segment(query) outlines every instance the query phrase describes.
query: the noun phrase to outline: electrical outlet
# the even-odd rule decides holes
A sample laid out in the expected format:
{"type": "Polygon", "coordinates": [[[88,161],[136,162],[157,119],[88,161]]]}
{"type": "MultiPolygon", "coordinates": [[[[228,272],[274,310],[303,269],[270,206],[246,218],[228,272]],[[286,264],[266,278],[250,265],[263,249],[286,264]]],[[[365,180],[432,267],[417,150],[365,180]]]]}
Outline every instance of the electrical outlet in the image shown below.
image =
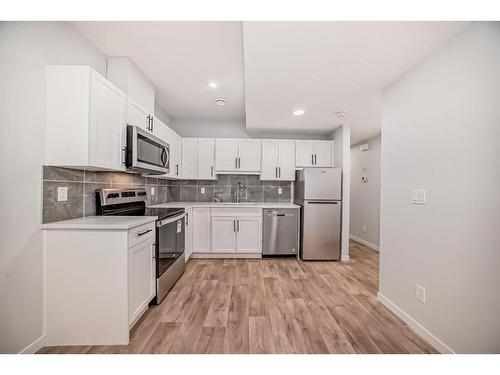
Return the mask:
{"type": "Polygon", "coordinates": [[[152,197],[153,196],[155,195],[155,188],[153,187],[152,186],[150,192],[152,197]]]}
{"type": "Polygon", "coordinates": [[[426,294],[425,288],[417,284],[416,285],[416,299],[423,303],[426,303],[426,294]]]}
{"type": "Polygon", "coordinates": [[[278,195],[282,195],[282,189],[280,186],[278,189],[278,195]]]}
{"type": "Polygon", "coordinates": [[[363,233],[367,233],[367,229],[366,225],[363,225],[362,227],[362,231],[363,233]]]}
{"type": "Polygon", "coordinates": [[[418,204],[422,205],[426,204],[426,190],[421,190],[413,189],[411,192],[411,203],[414,204],[418,204]]]}
{"type": "Polygon", "coordinates": [[[200,193],[203,194],[205,194],[205,188],[203,187],[200,188],[200,193]]]}
{"type": "Polygon", "coordinates": [[[68,193],[68,187],[58,187],[57,192],[57,200],[60,201],[67,201],[68,193]]]}

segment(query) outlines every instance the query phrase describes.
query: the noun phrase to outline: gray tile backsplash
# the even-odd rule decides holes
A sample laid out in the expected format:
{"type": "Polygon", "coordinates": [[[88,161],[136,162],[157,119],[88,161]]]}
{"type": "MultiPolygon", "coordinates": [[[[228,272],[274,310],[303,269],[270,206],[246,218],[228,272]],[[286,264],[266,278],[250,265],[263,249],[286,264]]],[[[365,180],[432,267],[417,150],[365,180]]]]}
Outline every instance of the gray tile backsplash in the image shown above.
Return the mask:
{"type": "Polygon", "coordinates": [[[95,199],[95,190],[101,188],[116,188],[145,187],[147,192],[147,203],[152,204],[183,201],[188,202],[213,202],[215,197],[223,202],[235,202],[237,187],[239,181],[243,188],[240,192],[240,202],[291,202],[292,182],[285,182],[261,181],[257,175],[219,175],[217,180],[169,180],[151,177],[143,177],[138,175],[118,172],[84,171],[57,167],[43,166],[43,223],[47,223],[86,216],[92,216],[96,214],[95,199]],[[57,188],[60,186],[68,187],[68,200],[64,202],[57,202],[57,188]],[[151,190],[154,186],[155,194],[151,196],[151,190]],[[277,194],[280,186],[283,194],[277,194]],[[204,188],[205,192],[201,194],[201,188],[204,188]]]}

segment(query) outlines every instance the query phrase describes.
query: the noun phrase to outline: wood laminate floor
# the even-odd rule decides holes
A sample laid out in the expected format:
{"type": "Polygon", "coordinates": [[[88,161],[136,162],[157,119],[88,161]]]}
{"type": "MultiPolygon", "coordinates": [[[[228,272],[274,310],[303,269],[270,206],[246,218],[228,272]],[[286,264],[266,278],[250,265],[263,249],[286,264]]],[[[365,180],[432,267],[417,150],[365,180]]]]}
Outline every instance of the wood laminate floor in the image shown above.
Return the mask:
{"type": "Polygon", "coordinates": [[[379,257],[377,253],[356,242],[350,242],[350,262],[305,262],[294,259],[260,259],[244,260],[240,259],[210,260],[195,259],[188,261],[185,273],[160,305],[151,307],[131,333],[131,343],[126,346],[96,346],[44,347],[38,353],[296,353],[436,353],[435,349],[418,336],[403,322],[377,301],[379,257]]]}

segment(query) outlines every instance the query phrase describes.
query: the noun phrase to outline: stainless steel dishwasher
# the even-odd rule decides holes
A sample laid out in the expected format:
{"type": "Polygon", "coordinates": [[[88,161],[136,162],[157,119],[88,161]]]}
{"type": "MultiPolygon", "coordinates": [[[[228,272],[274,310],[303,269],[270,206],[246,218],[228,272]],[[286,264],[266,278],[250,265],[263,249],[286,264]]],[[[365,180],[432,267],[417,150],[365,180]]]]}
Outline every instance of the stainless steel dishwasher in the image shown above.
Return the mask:
{"type": "Polygon", "coordinates": [[[298,219],[299,209],[263,209],[263,255],[296,255],[298,250],[298,219]]]}

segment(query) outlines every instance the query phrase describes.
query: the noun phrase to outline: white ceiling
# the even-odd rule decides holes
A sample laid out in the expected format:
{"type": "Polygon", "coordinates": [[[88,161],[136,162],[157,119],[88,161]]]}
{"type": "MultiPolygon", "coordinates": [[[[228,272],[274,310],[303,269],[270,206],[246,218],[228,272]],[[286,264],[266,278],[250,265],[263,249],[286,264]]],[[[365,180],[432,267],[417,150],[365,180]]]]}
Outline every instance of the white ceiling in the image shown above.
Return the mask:
{"type": "Polygon", "coordinates": [[[246,126],[249,131],[281,131],[304,133],[325,133],[342,124],[351,126],[351,144],[358,142],[380,133],[381,89],[418,62],[465,25],[460,22],[245,22],[243,27],[246,107],[246,126]],[[297,108],[305,109],[305,114],[299,117],[293,116],[292,111],[297,108]],[[334,113],[341,109],[346,110],[348,115],[341,120],[334,113]]]}
{"type": "Polygon", "coordinates": [[[242,46],[242,22],[192,22],[188,21],[150,22],[97,22],[73,22],[74,25],[108,56],[129,56],[156,87],[156,102],[174,118],[191,119],[245,119],[244,103],[243,53],[242,46]],[[215,100],[220,97],[226,98],[226,106],[220,107],[215,105],[215,100]],[[219,83],[218,89],[210,89],[207,84],[212,80],[219,83]]]}
{"type": "Polygon", "coordinates": [[[350,125],[353,144],[380,132],[381,89],[414,65],[465,26],[465,22],[243,22],[165,22],[74,22],[75,26],[108,56],[130,56],[156,87],[157,103],[176,119],[238,120],[246,119],[247,130],[253,134],[326,134],[341,124],[350,125]],[[334,111],[345,109],[349,114],[343,119],[336,118],[334,111]],[[226,107],[217,107],[215,101],[219,96],[227,100],[226,107]],[[303,108],[306,113],[300,117],[291,116],[292,110],[303,108]],[[218,81],[219,89],[210,89],[206,84],[211,80],[218,81]]]}

